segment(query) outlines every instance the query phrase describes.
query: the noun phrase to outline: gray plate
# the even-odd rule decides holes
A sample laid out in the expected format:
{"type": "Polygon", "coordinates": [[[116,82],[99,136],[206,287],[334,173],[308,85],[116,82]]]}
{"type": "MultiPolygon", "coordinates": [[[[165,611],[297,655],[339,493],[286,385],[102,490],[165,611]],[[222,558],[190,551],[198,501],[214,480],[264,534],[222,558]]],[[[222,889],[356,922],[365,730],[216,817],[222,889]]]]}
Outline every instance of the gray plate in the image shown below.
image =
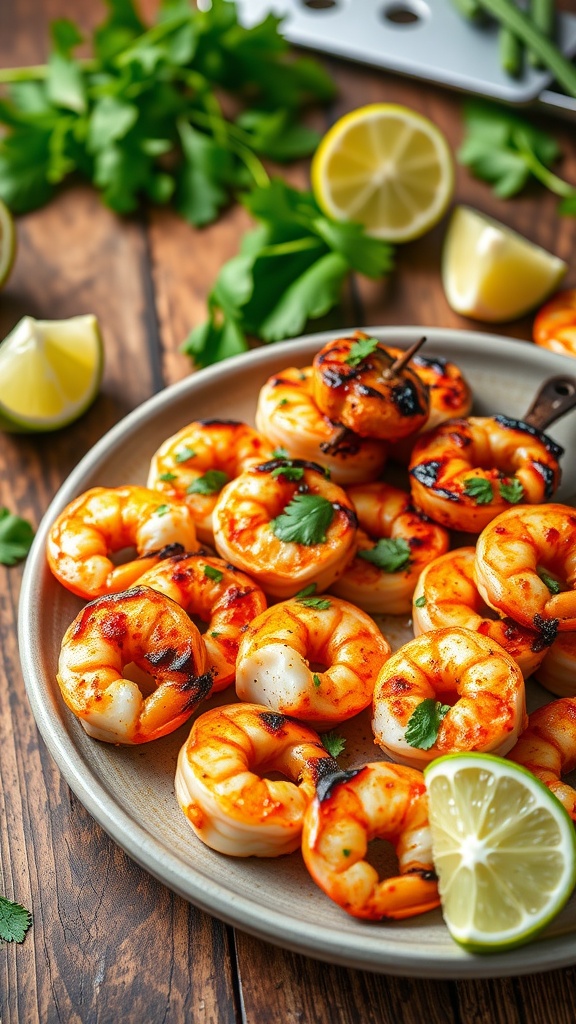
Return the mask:
{"type": "MultiPolygon", "coordinates": [[[[231,859],[211,851],[195,837],[176,803],[173,786],[177,752],[187,737],[189,724],[168,737],[141,747],[115,747],[90,739],[62,702],[55,677],[61,637],[83,604],[54,580],[45,560],[46,535],[56,515],[79,493],[94,485],[114,486],[145,482],[150,458],[162,441],[194,418],[226,416],[252,423],[259,388],[269,376],[290,365],[305,365],[334,331],[260,349],[192,375],[153,397],[119,423],[81,461],[52,502],[40,526],[26,565],[20,602],[19,641],[27,693],[40,732],[70,787],[97,821],[132,858],[176,892],[213,915],[273,943],[334,963],[399,975],[457,978],[520,974],[576,963],[576,903],[574,899],[547,929],[544,939],[505,954],[480,957],[465,954],[449,937],[439,911],[397,923],[368,923],[350,918],[317,889],[305,870],[299,851],[279,860],[231,859]]],[[[554,374],[574,372],[573,361],[530,344],[477,333],[430,328],[426,354],[442,355],[459,364],[474,388],[476,413],[502,412],[521,417],[542,380],[554,374]]],[[[553,438],[566,447],[565,476],[558,500],[576,503],[576,410],[549,430],[553,438]]],[[[373,741],[367,712],[339,729],[349,737],[343,767],[351,767],[381,757],[373,741]]],[[[422,335],[422,327],[370,328],[370,332],[391,344],[407,347],[422,335]]],[[[379,623],[395,649],[412,636],[408,618],[389,616],[379,623]]],[[[551,696],[531,682],[529,700],[534,707],[551,696]]],[[[219,695],[219,704],[235,699],[227,692],[219,695]]]]}

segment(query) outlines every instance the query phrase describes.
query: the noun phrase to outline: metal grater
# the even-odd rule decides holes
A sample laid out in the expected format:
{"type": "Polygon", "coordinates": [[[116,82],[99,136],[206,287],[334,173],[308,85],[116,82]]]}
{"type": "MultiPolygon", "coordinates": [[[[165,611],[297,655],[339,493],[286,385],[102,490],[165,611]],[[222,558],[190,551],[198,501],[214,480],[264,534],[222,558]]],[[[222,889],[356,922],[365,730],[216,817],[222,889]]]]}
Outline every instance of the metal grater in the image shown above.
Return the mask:
{"type": "MultiPolygon", "coordinates": [[[[240,17],[244,25],[253,25],[271,12],[283,18],[282,32],[291,43],[479,95],[510,104],[533,105],[564,116],[576,118],[576,100],[556,91],[550,73],[526,65],[521,78],[513,79],[500,66],[498,47],[498,26],[477,27],[460,15],[450,0],[237,0],[240,17]]],[[[572,57],[576,52],[576,15],[559,13],[557,19],[557,43],[566,56],[572,57]]]]}

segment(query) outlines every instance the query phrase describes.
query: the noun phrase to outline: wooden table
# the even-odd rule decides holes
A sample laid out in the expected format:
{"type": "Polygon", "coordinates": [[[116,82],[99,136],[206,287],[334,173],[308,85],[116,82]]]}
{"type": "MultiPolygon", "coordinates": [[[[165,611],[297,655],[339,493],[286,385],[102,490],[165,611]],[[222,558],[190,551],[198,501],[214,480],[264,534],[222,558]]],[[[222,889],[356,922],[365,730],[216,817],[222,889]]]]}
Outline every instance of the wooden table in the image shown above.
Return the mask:
{"type": "MultiPolygon", "coordinates": [[[[272,946],[214,920],[182,900],[133,863],[96,824],[68,788],[39,737],[27,701],[19,665],[16,626],[21,567],[0,569],[0,892],[32,908],[35,922],[24,943],[0,945],[0,1017],[4,1024],[139,1021],[271,1024],[306,1024],[451,1022],[573,1022],[576,973],[572,968],[529,977],[457,982],[394,978],[327,965],[272,946]]],[[[116,422],[153,393],[192,372],[190,362],[178,349],[189,329],[205,317],[205,297],[220,264],[234,253],[249,218],[239,209],[230,209],[217,224],[199,233],[164,208],[122,221],[104,207],[89,186],[67,189],[47,207],[18,221],[19,252],[12,278],[0,297],[0,338],[25,314],[53,319],[91,311],[100,318],[106,345],[106,369],[100,397],[75,426],[47,436],[2,436],[0,442],[0,502],[37,525],[56,490],[82,456],[116,422]]],[[[386,282],[351,281],[343,309],[315,327],[410,324],[487,329],[455,315],[447,305],[438,273],[445,221],[426,237],[398,250],[396,269],[386,282]]],[[[351,108],[379,99],[404,103],[432,118],[457,148],[463,132],[458,96],[362,67],[325,60],[341,91],[324,125],[351,108]]],[[[576,287],[576,220],[557,216],[555,200],[536,186],[514,201],[499,201],[460,167],[455,199],[499,218],[571,263],[566,285],[576,287]]],[[[71,0],[25,0],[0,6],[0,61],[4,66],[42,61],[47,53],[47,21],[68,14],[89,27],[103,17],[100,5],[77,5],[71,0]]],[[[561,171],[576,183],[576,142],[573,125],[550,120],[548,124],[566,154],[561,171]]],[[[494,330],[529,340],[531,317],[494,330]]],[[[307,180],[307,165],[289,172],[303,186],[307,180]]]]}

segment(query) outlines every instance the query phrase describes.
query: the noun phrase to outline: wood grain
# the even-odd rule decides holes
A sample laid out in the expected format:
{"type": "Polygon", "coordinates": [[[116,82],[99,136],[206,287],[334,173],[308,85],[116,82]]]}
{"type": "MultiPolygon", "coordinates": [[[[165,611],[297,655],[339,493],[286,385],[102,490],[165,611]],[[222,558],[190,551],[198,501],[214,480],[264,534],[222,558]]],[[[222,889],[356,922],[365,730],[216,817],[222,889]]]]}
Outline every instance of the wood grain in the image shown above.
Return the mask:
{"type": "MultiPolygon", "coordinates": [[[[359,1024],[538,1024],[545,1019],[564,1024],[573,1021],[574,968],[525,978],[457,982],[394,978],[323,964],[232,930],[181,900],[131,861],[100,829],[63,782],[37,731],[28,706],[19,664],[16,625],[22,567],[0,568],[0,892],[32,908],[35,922],[23,945],[0,944],[0,1019],[3,1024],[158,1021],[174,1024],[359,1024]]],[[[0,437],[0,502],[37,524],[56,490],[81,457],[110,426],[160,388],[185,376],[193,367],[179,349],[188,331],[205,317],[205,298],[222,263],[235,253],[249,219],[243,209],[231,208],[216,225],[198,231],[165,210],[149,210],[138,218],[120,219],[104,208],[92,188],[66,188],[48,207],[18,220],[19,252],[13,276],[0,298],[0,338],[26,313],[50,319],[94,311],[102,325],[106,351],[106,371],[100,397],[76,425],[46,437],[0,437]]],[[[447,305],[438,274],[446,219],[425,238],[397,249],[395,270],[384,282],[350,281],[341,308],[311,328],[385,324],[484,328],[454,314],[447,305]]],[[[434,119],[456,149],[462,137],[461,100],[457,96],[374,70],[325,60],[340,89],[332,109],[314,116],[323,127],[348,110],[371,101],[388,100],[407,104],[434,119]]],[[[487,188],[458,167],[455,202],[468,203],[504,221],[570,262],[566,285],[576,287],[576,219],[558,217],[555,200],[536,186],[510,203],[495,199],[487,188]]],[[[20,0],[17,5],[0,4],[0,61],[6,65],[41,61],[47,53],[47,25],[52,17],[72,16],[88,29],[103,17],[103,5],[79,5],[70,0],[20,0]]],[[[560,121],[548,122],[566,154],[559,172],[576,182],[576,145],[572,128],[560,121]]],[[[491,331],[530,340],[531,317],[491,331]]],[[[290,181],[307,186],[307,164],[289,169],[290,181]]]]}

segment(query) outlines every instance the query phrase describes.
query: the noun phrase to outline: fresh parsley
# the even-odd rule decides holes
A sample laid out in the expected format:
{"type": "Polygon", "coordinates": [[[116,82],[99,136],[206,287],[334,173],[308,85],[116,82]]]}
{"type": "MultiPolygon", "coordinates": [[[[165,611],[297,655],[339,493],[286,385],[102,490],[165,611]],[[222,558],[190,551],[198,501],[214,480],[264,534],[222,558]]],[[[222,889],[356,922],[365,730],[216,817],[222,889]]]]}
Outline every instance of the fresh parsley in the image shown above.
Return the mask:
{"type": "Polygon", "coordinates": [[[176,463],[183,463],[188,461],[196,457],[196,451],[188,446],[184,446],[183,448],[179,449],[174,458],[176,463]]]}
{"type": "Polygon", "coordinates": [[[339,734],[334,729],[320,735],[323,746],[332,757],[336,758],[345,750],[347,740],[339,734]]]}
{"type": "Polygon", "coordinates": [[[298,600],[314,595],[317,589],[317,584],[314,582],[305,587],[301,590],[295,595],[295,599],[298,600]]]}
{"type": "Polygon", "coordinates": [[[550,136],[533,126],[529,121],[513,112],[486,101],[473,99],[464,104],[466,135],[458,153],[459,162],[469,167],[474,176],[490,184],[495,194],[501,198],[508,198],[522,191],[529,181],[535,179],[562,199],[559,209],[560,213],[576,215],[576,188],[560,178],[549,169],[561,156],[557,142],[550,136]]]}
{"type": "Polygon", "coordinates": [[[311,192],[298,190],[276,178],[246,192],[239,197],[259,226],[244,234],[239,253],[223,265],[208,298],[208,319],[193,330],[182,346],[197,366],[205,366],[247,350],[251,336],[268,343],[298,335],[309,321],[323,316],[340,301],[343,284],[351,271],[376,279],[381,277],[391,268],[392,250],[388,244],[368,236],[361,225],[331,220],[322,213],[311,192]]]}
{"type": "Polygon", "coordinates": [[[280,446],[275,448],[272,452],[272,458],[284,458],[289,459],[289,453],[287,449],[280,446]]]}
{"type": "Polygon", "coordinates": [[[349,365],[353,367],[357,366],[377,349],[379,344],[378,339],[370,337],[368,338],[362,338],[353,343],[348,356],[345,361],[349,365]]]}
{"type": "Polygon", "coordinates": [[[24,939],[27,932],[32,922],[32,917],[30,912],[19,904],[11,901],[0,895],[0,940],[7,942],[14,942],[21,943],[24,939]]]}
{"type": "Polygon", "coordinates": [[[229,482],[229,477],[224,471],[212,469],[196,479],[186,488],[186,494],[212,495],[220,492],[225,484],[229,482]]]}
{"type": "Polygon", "coordinates": [[[303,606],[318,610],[326,610],[331,607],[331,603],[329,599],[318,596],[319,597],[298,597],[296,598],[303,606]]]}
{"type": "Polygon", "coordinates": [[[392,573],[406,568],[410,561],[411,549],[407,541],[402,538],[380,538],[374,548],[358,550],[358,557],[373,564],[378,568],[388,573],[392,573]]]}
{"type": "Polygon", "coordinates": [[[5,507],[0,507],[0,564],[11,566],[26,558],[34,538],[34,530],[28,522],[12,513],[5,507]]]}
{"type": "Polygon", "coordinates": [[[499,482],[499,492],[503,499],[512,504],[520,503],[524,497],[524,488],[520,481],[515,477],[506,482],[504,481],[499,482]]]}
{"type": "Polygon", "coordinates": [[[483,477],[469,477],[464,482],[464,493],[475,501],[477,505],[488,504],[493,500],[493,488],[491,482],[483,477]]]}
{"type": "Polygon", "coordinates": [[[167,514],[170,510],[170,504],[160,504],[155,510],[155,514],[160,517],[162,517],[167,514]]]}
{"type": "Polygon", "coordinates": [[[544,570],[538,570],[538,576],[552,594],[557,594],[560,592],[561,588],[559,581],[544,570]]]}
{"type": "Polygon", "coordinates": [[[181,215],[196,226],[212,222],[241,188],[266,178],[261,158],[282,162],[312,154],[320,135],[300,122],[299,114],[307,103],[332,100],[335,86],[320,65],[308,58],[294,58],[279,29],[281,19],[271,14],[247,29],[239,22],[237,5],[229,0],[213,0],[207,9],[199,10],[188,0],[160,0],[154,22],[147,25],[133,0],[108,0],[108,15],[89,40],[92,58],[79,61],[73,51],[85,41],[73,22],[63,19],[51,23],[52,49],[46,66],[0,70],[0,83],[8,84],[8,96],[0,102],[0,122],[7,130],[0,144],[0,195],[14,213],[22,213],[48,201],[59,184],[77,174],[90,180],[100,191],[104,202],[118,213],[134,211],[144,199],[160,204],[172,202],[181,215]],[[233,107],[233,117],[224,112],[233,107]]]}
{"type": "Polygon", "coordinates": [[[314,673],[313,676],[313,683],[315,688],[317,689],[319,688],[321,684],[321,680],[320,676],[316,673],[314,673]]]}
{"type": "Polygon", "coordinates": [[[279,466],[272,470],[272,478],[284,477],[287,481],[294,481],[301,480],[304,475],[304,468],[299,466],[294,466],[288,460],[285,465],[279,466]]]}
{"type": "Polygon", "coordinates": [[[427,606],[426,605],[426,599],[425,595],[421,595],[414,601],[414,605],[419,608],[427,606]]]}
{"type": "Polygon", "coordinates": [[[216,568],[209,565],[205,565],[203,570],[204,576],[217,583],[221,582],[223,578],[223,572],[216,568]]]}
{"type": "Polygon", "coordinates": [[[178,478],[176,473],[170,472],[166,472],[159,475],[159,480],[166,482],[171,482],[178,478]]]}
{"type": "Polygon", "coordinates": [[[300,494],[295,494],[282,513],[270,521],[270,526],[274,534],[281,540],[285,542],[292,542],[310,546],[326,542],[326,532],[332,521],[334,514],[334,508],[329,500],[320,495],[300,494]]]}
{"type": "Polygon", "coordinates": [[[427,698],[418,704],[408,721],[405,733],[406,742],[410,745],[427,751],[435,743],[442,720],[450,709],[450,705],[444,705],[432,698],[427,698]]]}

